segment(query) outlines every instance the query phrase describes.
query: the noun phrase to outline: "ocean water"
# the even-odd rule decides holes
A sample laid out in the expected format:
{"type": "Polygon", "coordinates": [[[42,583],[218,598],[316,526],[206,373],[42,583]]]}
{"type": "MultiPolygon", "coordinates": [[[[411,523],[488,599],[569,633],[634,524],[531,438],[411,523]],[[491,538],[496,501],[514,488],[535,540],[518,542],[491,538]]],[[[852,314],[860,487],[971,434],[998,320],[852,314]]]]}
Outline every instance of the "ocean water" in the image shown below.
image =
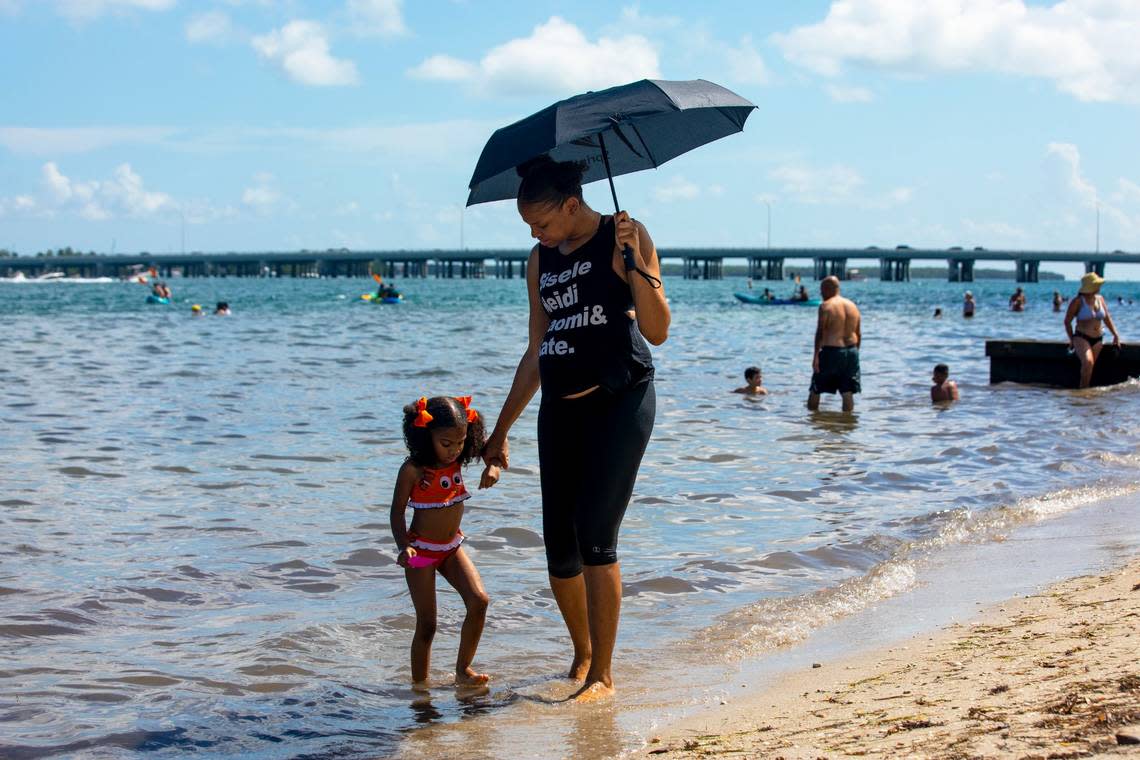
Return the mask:
{"type": "MultiPolygon", "coordinates": [[[[1140,382],[1084,392],[989,384],[986,338],[1063,338],[1062,318],[1048,306],[1053,288],[1075,294],[1075,283],[1028,285],[1029,311],[1008,313],[1009,282],[845,283],[864,313],[863,387],[854,416],[840,414],[835,396],[815,415],[804,410],[815,316],[813,308],[744,306],[731,297],[744,280],[703,282],[666,278],[674,318],[670,340],[654,351],[658,372],[658,421],[622,531],[623,617],[615,668],[620,696],[602,708],[549,704],[572,688],[554,677],[568,665],[568,640],[548,589],[541,543],[534,401],[512,431],[512,468],[494,489],[475,493],[464,521],[469,551],[493,601],[476,665],[495,676],[489,693],[460,693],[448,684],[463,608],[442,580],[431,692],[409,689],[408,650],[414,618],[388,527],[388,505],[403,451],[399,408],[423,394],[473,394],[475,406],[493,420],[526,342],[526,286],[522,280],[400,280],[408,301],[395,307],[362,303],[366,280],[173,280],[175,306],[145,305],[145,289],[124,283],[0,283],[3,353],[0,376],[0,757],[355,757],[606,756],[636,747],[654,714],[698,699],[699,684],[717,684],[747,661],[798,645],[819,629],[912,591],[922,564],[964,545],[998,543],[1018,532],[1140,491],[1140,382]],[[936,407],[927,400],[931,367],[945,361],[962,389],[962,402],[936,407]],[[755,401],[732,394],[748,364],[761,364],[770,396],[755,401]],[[193,318],[190,303],[230,302],[235,316],[193,318]],[[961,294],[968,286],[980,300],[976,319],[960,318],[961,294]]],[[[1124,340],[1140,339],[1140,305],[1115,304],[1118,296],[1140,302],[1140,284],[1109,282],[1104,291],[1124,340]]]]}

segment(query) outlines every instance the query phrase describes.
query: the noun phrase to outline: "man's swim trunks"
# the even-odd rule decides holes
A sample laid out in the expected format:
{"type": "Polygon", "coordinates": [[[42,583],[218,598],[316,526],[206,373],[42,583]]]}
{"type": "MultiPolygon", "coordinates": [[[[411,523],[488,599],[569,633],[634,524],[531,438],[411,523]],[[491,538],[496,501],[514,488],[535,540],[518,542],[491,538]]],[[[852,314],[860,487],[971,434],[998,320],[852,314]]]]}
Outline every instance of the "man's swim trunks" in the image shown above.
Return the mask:
{"type": "Polygon", "coordinates": [[[855,347],[838,347],[826,346],[821,349],[819,357],[819,372],[814,372],[811,380],[810,393],[817,395],[827,393],[861,393],[859,349],[855,347]]]}

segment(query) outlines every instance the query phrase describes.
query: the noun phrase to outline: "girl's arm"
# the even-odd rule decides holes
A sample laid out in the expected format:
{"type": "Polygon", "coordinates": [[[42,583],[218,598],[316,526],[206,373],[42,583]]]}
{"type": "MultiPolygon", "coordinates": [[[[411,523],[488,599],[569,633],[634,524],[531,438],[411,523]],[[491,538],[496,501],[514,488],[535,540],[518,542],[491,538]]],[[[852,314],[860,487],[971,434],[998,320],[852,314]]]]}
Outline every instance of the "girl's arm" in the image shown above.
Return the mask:
{"type": "Polygon", "coordinates": [[[405,461],[400,469],[394,489],[390,515],[390,523],[392,534],[399,552],[397,563],[407,568],[407,558],[415,555],[415,549],[408,546],[407,529],[405,517],[406,508],[414,486],[422,474],[421,469],[410,461],[405,461]]]}
{"type": "Polygon", "coordinates": [[[508,432],[539,388],[540,383],[538,363],[539,350],[549,323],[549,318],[539,299],[538,281],[539,277],[538,250],[536,245],[532,250],[527,266],[527,278],[529,301],[529,342],[516,370],[513,382],[497,418],[495,427],[488,439],[482,456],[486,464],[500,466],[505,469],[509,469],[509,447],[507,441],[508,432]]]}
{"type": "Polygon", "coordinates": [[[615,238],[619,250],[628,244],[633,250],[635,264],[658,282],[656,287],[645,277],[634,271],[625,271],[624,275],[630,286],[639,330],[649,343],[660,346],[667,339],[671,316],[660,277],[660,264],[654,244],[644,224],[630,218],[628,212],[622,211],[615,215],[615,238]]]}

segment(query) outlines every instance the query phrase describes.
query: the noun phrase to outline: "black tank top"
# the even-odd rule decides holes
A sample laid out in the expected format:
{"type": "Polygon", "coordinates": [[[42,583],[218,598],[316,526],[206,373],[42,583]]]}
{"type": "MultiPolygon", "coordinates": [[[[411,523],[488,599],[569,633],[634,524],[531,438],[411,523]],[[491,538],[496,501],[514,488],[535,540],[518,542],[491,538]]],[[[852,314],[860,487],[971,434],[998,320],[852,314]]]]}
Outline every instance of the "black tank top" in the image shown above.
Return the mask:
{"type": "Polygon", "coordinates": [[[613,271],[614,227],[612,216],[603,218],[595,235],[571,254],[563,254],[556,248],[538,246],[539,298],[549,318],[549,325],[539,350],[539,368],[543,392],[559,396],[571,395],[599,385],[616,392],[651,378],[654,370],[650,353],[636,323],[626,312],[633,308],[630,286],[613,271]]]}

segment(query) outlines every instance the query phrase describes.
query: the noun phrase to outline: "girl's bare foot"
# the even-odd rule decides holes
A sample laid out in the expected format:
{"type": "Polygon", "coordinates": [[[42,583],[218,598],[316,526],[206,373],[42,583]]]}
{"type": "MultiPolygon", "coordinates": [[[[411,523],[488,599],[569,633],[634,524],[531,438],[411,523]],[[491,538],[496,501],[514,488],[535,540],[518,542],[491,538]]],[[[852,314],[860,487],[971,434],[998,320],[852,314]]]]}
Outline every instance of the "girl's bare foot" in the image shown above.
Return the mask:
{"type": "Polygon", "coordinates": [[[477,673],[469,666],[463,670],[456,672],[455,680],[456,686],[479,686],[487,684],[490,679],[489,674],[477,673]]]}
{"type": "Polygon", "coordinates": [[[567,678],[577,681],[583,681],[588,673],[591,663],[591,655],[581,656],[576,655],[567,674],[567,678]]]}
{"type": "Polygon", "coordinates": [[[615,692],[613,686],[600,681],[592,681],[587,683],[573,695],[569,699],[578,703],[586,703],[598,701],[611,697],[615,692]]]}

